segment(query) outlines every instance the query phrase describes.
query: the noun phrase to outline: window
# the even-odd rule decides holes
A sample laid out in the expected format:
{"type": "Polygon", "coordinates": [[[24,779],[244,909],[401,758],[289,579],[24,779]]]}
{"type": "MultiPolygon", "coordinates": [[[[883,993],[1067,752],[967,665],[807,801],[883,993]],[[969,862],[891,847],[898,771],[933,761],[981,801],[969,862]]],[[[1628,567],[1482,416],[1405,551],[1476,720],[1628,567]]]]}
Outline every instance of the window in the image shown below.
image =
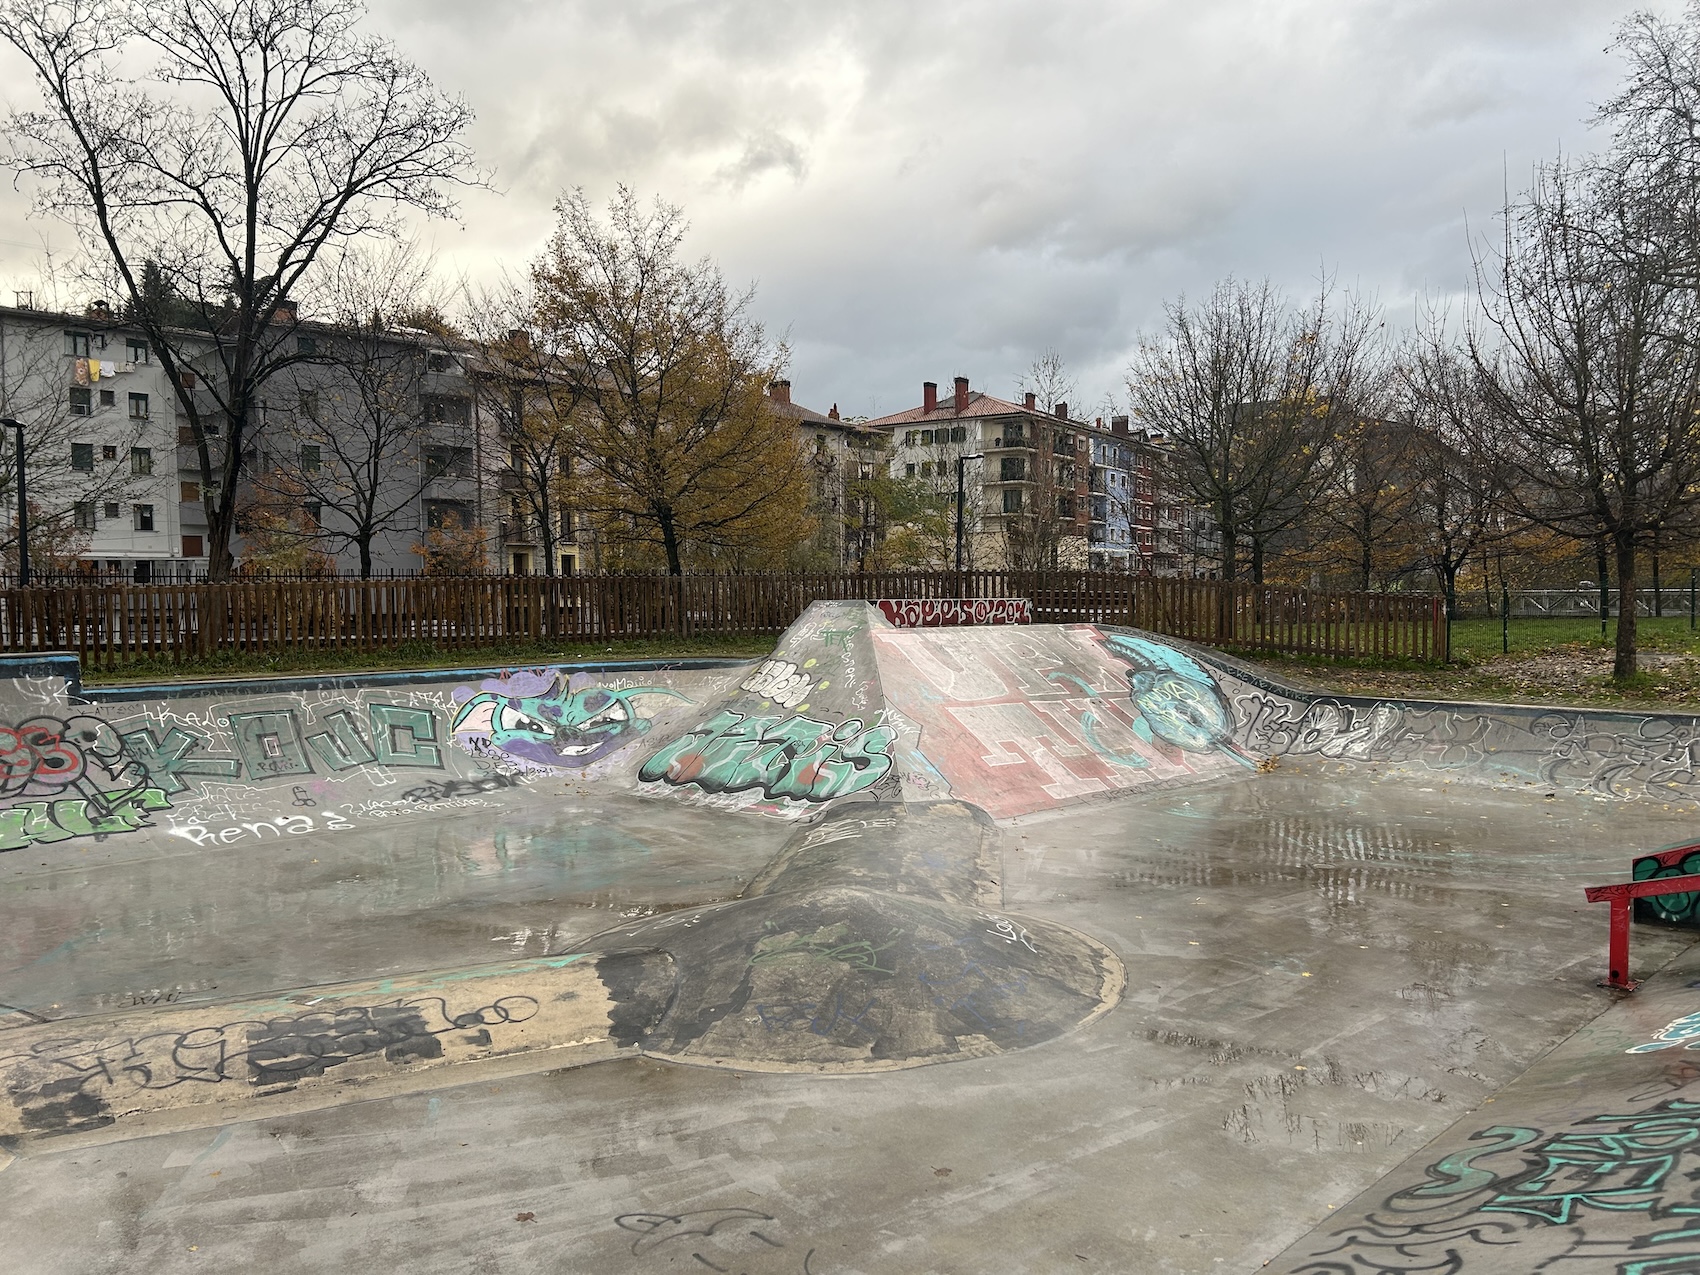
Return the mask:
{"type": "Polygon", "coordinates": [[[1074,506],[1072,496],[1059,496],[1057,500],[1057,510],[1058,518],[1064,520],[1071,520],[1074,516],[1074,506]]]}
{"type": "Polygon", "coordinates": [[[101,450],[102,452],[102,460],[107,461],[116,461],[118,458],[118,449],[116,445],[103,445],[101,450]]]}
{"type": "Polygon", "coordinates": [[[129,415],[131,419],[145,420],[149,418],[149,396],[145,393],[128,393],[129,415]]]}
{"type": "Polygon", "coordinates": [[[472,452],[470,448],[439,447],[429,447],[424,449],[423,457],[427,478],[452,477],[462,478],[470,476],[472,465],[472,452]]]}
{"type": "Polygon", "coordinates": [[[102,516],[108,519],[117,519],[120,515],[120,506],[118,502],[114,501],[109,501],[104,503],[103,512],[102,516]]]}
{"type": "Polygon", "coordinates": [[[71,466],[74,471],[92,472],[94,465],[93,444],[73,442],[71,446],[71,466]]]}
{"type": "Polygon", "coordinates": [[[150,504],[137,504],[133,506],[134,530],[144,532],[152,532],[154,528],[154,506],[150,504]]]}
{"type": "Polygon", "coordinates": [[[317,419],[319,408],[319,399],[316,391],[304,391],[300,394],[298,408],[298,415],[313,419],[317,419]]]}
{"type": "Polygon", "coordinates": [[[116,395],[115,391],[109,390],[101,390],[99,393],[99,400],[100,406],[105,407],[115,406],[116,395]]]}
{"type": "Polygon", "coordinates": [[[525,460],[523,447],[516,444],[510,447],[509,465],[515,474],[523,474],[525,469],[525,460]]]}
{"type": "Polygon", "coordinates": [[[296,351],[298,355],[313,357],[318,352],[316,339],[309,336],[296,336],[296,351]]]}
{"type": "Polygon", "coordinates": [[[905,465],[905,477],[912,480],[916,475],[916,466],[912,462],[905,465]]]}
{"type": "MultiPolygon", "coordinates": [[[[920,437],[921,445],[925,446],[933,444],[934,440],[935,431],[931,430],[923,430],[920,437]]],[[[942,434],[945,431],[937,431],[942,434]]]]}
{"type": "Polygon", "coordinates": [[[66,331],[65,336],[65,353],[71,357],[87,358],[90,353],[90,336],[89,332],[73,331],[66,331]]]}
{"type": "Polygon", "coordinates": [[[199,535],[183,535],[181,539],[182,554],[183,558],[199,558],[204,556],[203,537],[199,535]]]}
{"type": "Polygon", "coordinates": [[[319,472],[321,468],[321,448],[317,445],[303,444],[300,449],[299,463],[301,471],[308,474],[314,474],[319,472]]]}
{"type": "Polygon", "coordinates": [[[1021,422],[1012,422],[1006,426],[1003,440],[1005,446],[1016,447],[1024,445],[1024,429],[1021,422]]]}
{"type": "Polygon", "coordinates": [[[424,502],[427,527],[431,529],[458,529],[472,526],[471,509],[467,502],[429,499],[424,502]]]}
{"type": "Polygon", "coordinates": [[[926,461],[921,463],[921,477],[928,477],[932,476],[934,469],[934,462],[926,461]]]}
{"type": "Polygon", "coordinates": [[[88,387],[73,386],[68,389],[68,407],[71,415],[86,416],[92,414],[92,392],[88,387]]]}
{"type": "Polygon", "coordinates": [[[153,461],[151,448],[132,447],[130,452],[132,472],[134,476],[144,476],[151,475],[153,471],[153,461]]]}
{"type": "Polygon", "coordinates": [[[1004,514],[1019,514],[1022,509],[1022,491],[1018,488],[1004,488],[1003,493],[1002,503],[1004,514]]]}
{"type": "Polygon", "coordinates": [[[1017,456],[1013,457],[1007,456],[1000,459],[1000,481],[1022,481],[1025,476],[1025,458],[1017,456]]]}
{"type": "Polygon", "coordinates": [[[195,440],[193,426],[184,424],[177,427],[177,445],[182,446],[195,446],[195,440]]]}
{"type": "Polygon", "coordinates": [[[950,442],[957,443],[965,442],[967,437],[967,432],[966,427],[953,427],[950,431],[950,442]]]}
{"type": "Polygon", "coordinates": [[[322,502],[316,501],[305,501],[302,506],[304,514],[313,526],[318,528],[322,523],[322,502]]]}
{"type": "Polygon", "coordinates": [[[470,419],[470,402],[465,398],[434,395],[422,395],[421,400],[421,414],[427,423],[440,424],[465,425],[470,419]]]}
{"type": "Polygon", "coordinates": [[[146,364],[151,362],[151,351],[146,339],[128,338],[126,342],[127,361],[138,364],[146,364]]]}
{"type": "Polygon", "coordinates": [[[906,431],[904,445],[910,447],[916,446],[919,438],[919,431],[913,430],[906,431]]]}
{"type": "Polygon", "coordinates": [[[96,508],[94,502],[75,502],[73,508],[73,521],[75,529],[85,531],[91,531],[95,530],[96,508]]]}
{"type": "Polygon", "coordinates": [[[179,383],[182,388],[186,390],[191,390],[195,388],[197,383],[195,373],[191,371],[181,371],[179,374],[179,383]]]}
{"type": "Polygon", "coordinates": [[[427,367],[430,372],[446,372],[452,370],[454,363],[453,357],[447,353],[434,352],[427,354],[427,367]]]}
{"type": "Polygon", "coordinates": [[[180,481],[180,503],[191,504],[200,502],[201,496],[200,483],[191,481],[180,481]]]}

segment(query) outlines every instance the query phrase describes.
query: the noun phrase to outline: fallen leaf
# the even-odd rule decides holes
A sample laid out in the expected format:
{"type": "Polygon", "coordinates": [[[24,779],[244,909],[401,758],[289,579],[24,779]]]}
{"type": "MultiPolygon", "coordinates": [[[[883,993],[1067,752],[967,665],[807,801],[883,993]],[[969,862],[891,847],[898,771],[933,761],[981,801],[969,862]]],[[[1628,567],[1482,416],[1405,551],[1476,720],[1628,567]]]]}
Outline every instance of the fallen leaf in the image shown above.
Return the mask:
{"type": "Polygon", "coordinates": [[[515,1218],[516,1222],[524,1223],[533,1222],[536,1220],[534,1212],[527,1211],[516,1213],[515,1218]]]}

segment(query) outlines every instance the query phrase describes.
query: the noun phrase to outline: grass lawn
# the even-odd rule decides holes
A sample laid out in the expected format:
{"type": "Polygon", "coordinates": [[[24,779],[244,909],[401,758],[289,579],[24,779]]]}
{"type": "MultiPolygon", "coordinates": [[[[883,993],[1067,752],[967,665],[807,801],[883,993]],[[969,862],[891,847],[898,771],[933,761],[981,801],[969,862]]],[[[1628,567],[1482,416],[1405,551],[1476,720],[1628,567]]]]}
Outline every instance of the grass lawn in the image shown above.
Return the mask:
{"type": "Polygon", "coordinates": [[[110,670],[84,667],[84,684],[97,685],[267,675],[351,673],[388,670],[447,669],[469,667],[530,667],[542,664],[587,661],[704,657],[749,658],[771,653],[777,636],[713,636],[686,639],[668,638],[545,643],[517,643],[445,650],[428,641],[416,641],[383,651],[318,653],[309,651],[225,652],[210,658],[172,662],[169,658],[135,659],[110,670]]]}
{"type": "Polygon", "coordinates": [[[1610,681],[1617,623],[1609,619],[1604,639],[1597,619],[1511,619],[1508,652],[1503,650],[1500,620],[1455,621],[1452,633],[1453,664],[1443,668],[1398,661],[1330,661],[1286,656],[1259,656],[1253,661],[1276,674],[1326,689],[1356,694],[1441,699],[1666,709],[1700,713],[1700,633],[1690,629],[1686,614],[1679,617],[1642,618],[1637,625],[1642,668],[1632,683],[1620,687],[1610,681]]]}

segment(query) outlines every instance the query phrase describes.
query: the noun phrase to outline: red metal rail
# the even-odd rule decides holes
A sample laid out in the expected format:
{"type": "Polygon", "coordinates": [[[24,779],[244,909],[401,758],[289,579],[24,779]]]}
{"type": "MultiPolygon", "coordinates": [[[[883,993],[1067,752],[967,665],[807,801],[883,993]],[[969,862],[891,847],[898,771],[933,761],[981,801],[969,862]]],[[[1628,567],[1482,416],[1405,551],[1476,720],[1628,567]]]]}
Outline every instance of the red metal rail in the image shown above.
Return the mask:
{"type": "MultiPolygon", "coordinates": [[[[1634,899],[1700,892],[1700,874],[1658,878],[1585,888],[1586,899],[1590,902],[1606,901],[1611,904],[1608,952],[1608,979],[1601,985],[1633,991],[1640,982],[1629,978],[1629,951],[1630,911],[1634,899]]],[[[1681,850],[1691,851],[1696,847],[1690,846],[1681,850]]]]}

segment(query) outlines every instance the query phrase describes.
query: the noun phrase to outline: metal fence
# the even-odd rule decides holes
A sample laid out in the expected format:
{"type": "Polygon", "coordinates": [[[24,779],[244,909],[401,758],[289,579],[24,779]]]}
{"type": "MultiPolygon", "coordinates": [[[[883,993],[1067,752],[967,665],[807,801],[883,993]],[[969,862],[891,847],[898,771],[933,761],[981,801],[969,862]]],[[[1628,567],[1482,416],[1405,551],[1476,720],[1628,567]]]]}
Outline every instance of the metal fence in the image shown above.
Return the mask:
{"type": "Polygon", "coordinates": [[[1320,592],[1276,586],[1132,577],[1117,573],[1048,571],[653,576],[313,578],[205,584],[77,584],[0,588],[0,643],[6,651],[75,650],[88,666],[112,668],[138,658],[182,660],[228,651],[375,651],[419,641],[448,651],[509,643],[779,633],[819,599],[1021,597],[1031,600],[1035,622],[1123,624],[1227,648],[1338,656],[1378,656],[1437,662],[1446,658],[1446,626],[1441,599],[1427,595],[1320,592]]]}

